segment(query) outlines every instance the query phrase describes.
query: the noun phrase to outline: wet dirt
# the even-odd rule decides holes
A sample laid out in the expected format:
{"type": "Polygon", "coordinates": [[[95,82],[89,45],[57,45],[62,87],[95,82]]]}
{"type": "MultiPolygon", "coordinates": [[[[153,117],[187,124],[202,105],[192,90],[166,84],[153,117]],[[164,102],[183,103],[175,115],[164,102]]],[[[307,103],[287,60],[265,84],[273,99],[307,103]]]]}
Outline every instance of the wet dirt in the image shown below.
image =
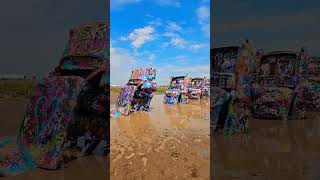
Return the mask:
{"type": "MultiPolygon", "coordinates": [[[[93,155],[81,158],[69,162],[66,167],[58,170],[46,170],[38,168],[32,169],[20,174],[16,175],[9,176],[3,177],[0,176],[0,180],[4,179],[7,180],[60,180],[69,179],[86,180],[94,178],[95,179],[109,179],[108,173],[107,173],[109,169],[106,162],[108,160],[97,156],[93,155]]],[[[25,113],[29,100],[25,99],[0,99],[0,119],[1,123],[0,128],[0,137],[15,137],[19,129],[25,113]]]]}
{"type": "Polygon", "coordinates": [[[282,180],[286,179],[295,180],[315,180],[320,179],[320,173],[319,169],[320,165],[320,112],[314,112],[312,113],[306,113],[306,119],[298,120],[266,120],[250,119],[248,123],[249,129],[248,134],[234,136],[230,137],[219,135],[211,139],[212,160],[211,169],[213,173],[213,179],[217,179],[232,180],[236,179],[253,180],[282,180]]]}
{"type": "MultiPolygon", "coordinates": [[[[192,179],[210,179],[210,164],[209,107],[209,99],[197,100],[190,100],[188,104],[172,105],[163,104],[163,94],[155,94],[152,100],[150,112],[135,112],[127,116],[122,116],[111,119],[111,133],[110,175],[111,179],[192,179]]],[[[116,96],[113,94],[111,103],[115,102],[116,96]]]]}

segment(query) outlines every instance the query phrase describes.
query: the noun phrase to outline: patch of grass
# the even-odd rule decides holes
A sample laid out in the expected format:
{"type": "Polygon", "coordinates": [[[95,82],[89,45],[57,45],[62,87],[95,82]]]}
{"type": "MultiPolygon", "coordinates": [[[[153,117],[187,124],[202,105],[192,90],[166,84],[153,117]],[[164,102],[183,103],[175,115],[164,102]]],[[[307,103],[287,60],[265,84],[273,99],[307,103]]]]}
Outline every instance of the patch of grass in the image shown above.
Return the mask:
{"type": "Polygon", "coordinates": [[[110,87],[110,92],[113,93],[120,93],[122,88],[120,87],[110,87]]]}
{"type": "Polygon", "coordinates": [[[160,93],[165,93],[166,89],[167,91],[167,86],[158,86],[157,89],[157,91],[155,92],[160,93]]]}
{"type": "Polygon", "coordinates": [[[36,85],[36,81],[34,80],[0,80],[0,97],[3,98],[29,98],[31,97],[33,92],[36,85]]]}

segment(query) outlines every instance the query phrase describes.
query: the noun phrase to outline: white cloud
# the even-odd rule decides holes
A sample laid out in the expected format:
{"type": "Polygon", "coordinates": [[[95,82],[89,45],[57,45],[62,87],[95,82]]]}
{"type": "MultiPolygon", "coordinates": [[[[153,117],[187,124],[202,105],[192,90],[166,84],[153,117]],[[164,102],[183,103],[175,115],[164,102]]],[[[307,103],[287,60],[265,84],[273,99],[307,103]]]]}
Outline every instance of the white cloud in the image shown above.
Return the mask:
{"type": "Polygon", "coordinates": [[[206,44],[203,44],[200,43],[196,44],[192,44],[189,46],[191,50],[196,50],[194,51],[207,47],[206,44]]]}
{"type": "Polygon", "coordinates": [[[202,6],[197,9],[196,8],[196,13],[198,20],[199,25],[200,23],[201,29],[205,34],[205,35],[210,36],[210,11],[209,7],[205,6],[202,6]]]}
{"type": "Polygon", "coordinates": [[[117,7],[124,6],[124,5],[137,3],[143,1],[141,0],[111,0],[111,6],[113,7],[117,7]]]}
{"type": "Polygon", "coordinates": [[[156,0],[156,3],[160,5],[161,6],[170,6],[177,7],[181,7],[181,4],[179,0],[156,0]]]}
{"type": "Polygon", "coordinates": [[[207,45],[203,43],[198,43],[190,42],[181,37],[179,34],[171,32],[167,32],[162,35],[170,38],[170,41],[168,42],[163,43],[162,46],[164,48],[168,47],[170,45],[179,48],[183,49],[187,49],[191,50],[196,51],[200,49],[208,47],[207,46],[207,45]]]}
{"type": "Polygon", "coordinates": [[[167,43],[165,43],[164,42],[163,47],[168,47],[166,46],[170,45],[181,48],[185,48],[185,47],[187,43],[187,41],[178,34],[171,32],[167,32],[163,34],[163,36],[171,38],[169,39],[171,40],[167,43]]]}
{"type": "Polygon", "coordinates": [[[180,27],[177,23],[173,22],[169,22],[167,25],[168,30],[170,31],[174,31],[181,32],[182,30],[181,25],[180,27]]]}
{"type": "Polygon", "coordinates": [[[179,72],[190,72],[188,73],[192,72],[207,71],[209,71],[210,67],[210,65],[200,65],[196,66],[182,67],[180,67],[176,68],[176,71],[179,72]]]}
{"type": "Polygon", "coordinates": [[[150,60],[154,60],[155,58],[155,54],[150,54],[148,58],[150,60]]]}
{"type": "Polygon", "coordinates": [[[174,46],[182,48],[184,48],[187,42],[182,38],[178,36],[176,37],[172,37],[170,43],[174,46]]]}
{"type": "Polygon", "coordinates": [[[136,63],[135,57],[131,55],[127,50],[119,48],[110,47],[110,69],[119,67],[124,65],[128,65],[136,63]]]}
{"type": "Polygon", "coordinates": [[[138,48],[140,47],[147,42],[154,40],[155,36],[154,31],[155,33],[155,29],[151,26],[144,26],[146,27],[134,29],[127,37],[123,37],[120,39],[125,40],[130,40],[132,45],[134,48],[138,48]]]}
{"type": "Polygon", "coordinates": [[[157,18],[154,17],[150,15],[147,15],[147,17],[152,18],[151,22],[150,20],[148,24],[154,27],[157,27],[162,25],[163,23],[162,24],[162,19],[157,17],[157,18]]]}

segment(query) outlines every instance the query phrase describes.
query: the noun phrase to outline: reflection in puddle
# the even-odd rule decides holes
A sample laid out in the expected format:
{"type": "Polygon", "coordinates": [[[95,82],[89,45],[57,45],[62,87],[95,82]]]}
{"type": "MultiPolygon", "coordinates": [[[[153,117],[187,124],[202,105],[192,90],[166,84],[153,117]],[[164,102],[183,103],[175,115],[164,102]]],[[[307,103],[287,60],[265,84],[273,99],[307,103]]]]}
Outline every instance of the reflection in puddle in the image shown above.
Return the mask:
{"type": "Polygon", "coordinates": [[[163,103],[163,95],[156,94],[152,100],[151,105],[151,110],[148,112],[136,112],[132,113],[128,116],[122,116],[111,118],[111,151],[110,156],[111,164],[110,175],[112,179],[123,179],[127,178],[136,179],[189,179],[196,176],[200,179],[209,179],[209,169],[210,165],[209,156],[209,125],[209,99],[199,101],[197,100],[190,100],[188,104],[181,104],[169,105],[163,103]]]}
{"type": "Polygon", "coordinates": [[[249,134],[240,136],[228,137],[219,135],[211,139],[212,149],[214,156],[212,169],[215,174],[215,179],[221,179],[244,178],[251,179],[255,177],[255,179],[270,179],[275,180],[279,179],[306,180],[320,179],[320,174],[318,168],[320,164],[320,122],[319,113],[307,113],[307,119],[286,121],[276,120],[263,120],[253,119],[249,121],[249,134]]]}

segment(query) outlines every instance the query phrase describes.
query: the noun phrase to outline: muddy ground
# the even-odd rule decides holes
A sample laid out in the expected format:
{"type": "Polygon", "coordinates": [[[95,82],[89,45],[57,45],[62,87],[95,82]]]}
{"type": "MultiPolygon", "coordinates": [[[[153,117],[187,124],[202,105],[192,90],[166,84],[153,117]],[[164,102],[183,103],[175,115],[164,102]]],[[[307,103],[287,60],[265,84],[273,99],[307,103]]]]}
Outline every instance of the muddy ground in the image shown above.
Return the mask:
{"type": "MultiPolygon", "coordinates": [[[[153,100],[151,112],[137,112],[130,115],[111,119],[111,160],[110,175],[112,179],[209,179],[210,150],[209,143],[209,101],[192,101],[188,104],[171,106],[162,104],[163,95],[156,95],[153,100]]],[[[214,179],[232,180],[236,179],[247,180],[316,180],[320,179],[320,112],[306,113],[307,118],[303,120],[294,120],[286,121],[249,119],[249,134],[239,135],[231,137],[217,136],[211,139],[212,158],[213,162],[211,167],[214,179]]],[[[51,171],[40,169],[31,170],[25,173],[0,179],[19,180],[29,180],[90,179],[94,176],[98,179],[107,179],[106,166],[102,160],[94,156],[90,156],[69,162],[67,167],[61,170],[51,171]]],[[[15,136],[18,130],[24,115],[28,100],[22,99],[2,100],[0,102],[0,137],[7,136],[15,136]]],[[[116,96],[114,95],[110,98],[114,101],[116,96]]]]}
{"type": "MultiPolygon", "coordinates": [[[[111,118],[111,145],[110,164],[111,162],[110,175],[111,179],[124,179],[131,180],[138,179],[153,180],[160,179],[210,179],[210,157],[209,114],[209,99],[200,101],[196,100],[190,100],[188,104],[174,105],[169,105],[163,104],[163,94],[156,94],[152,100],[151,106],[152,108],[150,112],[135,112],[127,116],[122,116],[115,118],[111,118]]],[[[116,98],[116,94],[111,97],[113,104],[116,98]]]]}
{"type": "MultiPolygon", "coordinates": [[[[92,179],[94,176],[94,179],[106,179],[109,177],[107,173],[107,169],[105,160],[97,156],[92,155],[86,157],[77,159],[69,162],[65,168],[58,170],[46,170],[37,168],[33,169],[21,174],[0,178],[0,180],[4,179],[7,180],[65,180],[63,179],[70,180],[68,179],[85,180],[92,179]]],[[[24,116],[28,102],[30,102],[26,99],[0,99],[0,119],[1,123],[0,128],[0,137],[5,137],[7,136],[12,137],[16,136],[24,116]]]]}
{"type": "Polygon", "coordinates": [[[230,137],[219,135],[211,139],[212,155],[213,162],[211,167],[214,179],[233,180],[237,179],[246,180],[320,180],[320,112],[306,113],[306,119],[300,120],[291,120],[287,121],[277,120],[267,120],[249,119],[249,133],[246,135],[230,137]]]}

